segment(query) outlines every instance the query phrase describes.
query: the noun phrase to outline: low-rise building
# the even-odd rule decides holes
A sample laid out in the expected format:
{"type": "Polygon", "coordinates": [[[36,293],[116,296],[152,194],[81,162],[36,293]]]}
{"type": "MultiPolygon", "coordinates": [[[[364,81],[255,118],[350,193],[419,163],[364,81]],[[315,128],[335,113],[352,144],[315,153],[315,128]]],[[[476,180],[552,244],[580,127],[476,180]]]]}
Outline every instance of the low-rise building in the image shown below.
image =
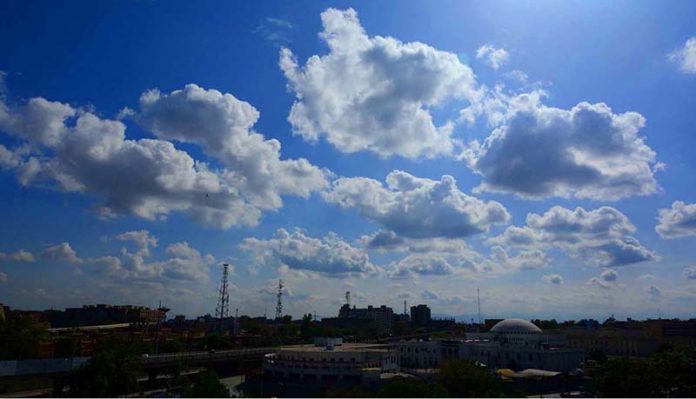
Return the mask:
{"type": "Polygon", "coordinates": [[[264,375],[271,377],[275,380],[299,384],[362,384],[377,383],[381,373],[399,371],[399,356],[397,350],[391,346],[375,344],[343,343],[340,338],[330,339],[322,339],[318,338],[313,345],[295,345],[282,347],[274,353],[265,356],[263,365],[264,375]]]}
{"type": "Polygon", "coordinates": [[[467,334],[466,339],[454,340],[408,341],[400,343],[399,352],[402,366],[416,368],[438,368],[445,361],[451,359],[462,359],[474,361],[484,364],[491,368],[508,368],[516,370],[537,369],[566,372],[576,370],[585,359],[585,350],[566,347],[564,336],[557,334],[544,334],[542,330],[528,321],[516,319],[508,319],[499,322],[491,328],[489,332],[467,334]]]}

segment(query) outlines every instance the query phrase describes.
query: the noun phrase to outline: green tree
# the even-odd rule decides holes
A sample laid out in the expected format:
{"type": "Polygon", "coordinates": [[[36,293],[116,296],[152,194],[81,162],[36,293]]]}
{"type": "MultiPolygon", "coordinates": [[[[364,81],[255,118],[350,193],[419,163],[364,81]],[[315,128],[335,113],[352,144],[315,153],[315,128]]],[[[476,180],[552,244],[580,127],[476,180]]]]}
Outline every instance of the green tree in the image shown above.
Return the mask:
{"type": "Polygon", "coordinates": [[[462,360],[452,360],[444,363],[441,367],[438,381],[449,393],[452,397],[496,397],[502,394],[501,387],[496,377],[489,372],[485,367],[478,366],[471,362],[462,360]]]}
{"type": "Polygon", "coordinates": [[[216,373],[211,370],[207,370],[200,373],[195,379],[193,387],[184,390],[184,397],[190,397],[199,398],[204,397],[213,398],[229,398],[229,391],[225,385],[220,382],[216,373]]]}
{"type": "Polygon", "coordinates": [[[91,359],[70,376],[70,395],[76,397],[113,397],[139,391],[139,386],[137,378],[140,370],[140,362],[138,356],[139,348],[135,345],[111,340],[111,346],[101,346],[93,355],[91,359]]]}
{"type": "Polygon", "coordinates": [[[33,358],[38,355],[38,342],[47,337],[47,331],[44,325],[29,317],[24,316],[20,316],[10,320],[0,321],[0,359],[7,360],[33,358]]]}
{"type": "Polygon", "coordinates": [[[378,391],[377,397],[384,398],[392,397],[405,398],[418,398],[445,397],[449,396],[447,391],[441,384],[428,384],[422,381],[409,378],[397,378],[390,382],[378,391]]]}

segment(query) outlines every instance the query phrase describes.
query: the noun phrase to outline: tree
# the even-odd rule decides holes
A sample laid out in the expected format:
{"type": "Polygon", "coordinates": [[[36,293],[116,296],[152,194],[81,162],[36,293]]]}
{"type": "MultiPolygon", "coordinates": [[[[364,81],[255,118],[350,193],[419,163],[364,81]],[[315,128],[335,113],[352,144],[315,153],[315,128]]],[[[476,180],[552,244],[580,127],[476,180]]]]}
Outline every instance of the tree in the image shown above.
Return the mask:
{"type": "Polygon", "coordinates": [[[184,391],[184,397],[190,397],[199,398],[203,397],[226,398],[230,397],[228,388],[220,382],[216,373],[211,370],[206,370],[198,375],[192,387],[184,391]]]}
{"type": "Polygon", "coordinates": [[[47,336],[47,331],[44,325],[29,317],[25,316],[20,316],[9,320],[0,321],[0,360],[8,360],[32,358],[38,356],[38,347],[39,341],[47,336]]]}
{"type": "Polygon", "coordinates": [[[696,397],[696,349],[691,348],[676,348],[672,351],[666,350],[656,354],[648,360],[641,360],[622,358],[609,360],[596,370],[593,382],[593,390],[598,396],[621,397],[696,397]]]}
{"type": "Polygon", "coordinates": [[[377,397],[384,398],[394,397],[401,398],[420,398],[445,397],[449,396],[447,391],[441,384],[428,384],[420,380],[416,380],[411,378],[396,378],[390,382],[378,391],[377,397]]]}
{"type": "Polygon", "coordinates": [[[140,364],[137,353],[139,348],[131,344],[112,340],[112,344],[106,347],[100,347],[93,355],[91,359],[70,376],[70,395],[76,397],[114,397],[138,391],[139,387],[137,378],[140,368],[140,364]]]}
{"type": "Polygon", "coordinates": [[[445,362],[441,367],[438,382],[449,392],[450,396],[457,397],[493,397],[500,396],[502,391],[499,383],[495,376],[488,372],[486,368],[478,366],[471,362],[462,360],[453,360],[445,362]]]}

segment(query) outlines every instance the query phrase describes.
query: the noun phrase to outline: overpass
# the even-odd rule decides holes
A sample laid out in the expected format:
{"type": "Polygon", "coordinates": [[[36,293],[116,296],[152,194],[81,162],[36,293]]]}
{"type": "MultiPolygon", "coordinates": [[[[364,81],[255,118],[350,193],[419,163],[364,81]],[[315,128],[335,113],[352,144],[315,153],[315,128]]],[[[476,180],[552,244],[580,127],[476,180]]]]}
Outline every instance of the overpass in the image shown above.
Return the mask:
{"type": "MultiPolygon", "coordinates": [[[[155,369],[168,366],[181,365],[191,366],[211,364],[239,360],[261,359],[264,355],[275,351],[278,347],[262,347],[260,348],[250,348],[215,351],[204,351],[160,354],[154,355],[143,355],[138,359],[144,369],[155,369]]],[[[14,360],[0,361],[0,377],[35,375],[63,374],[75,369],[88,361],[90,357],[73,357],[71,358],[14,360]]]]}

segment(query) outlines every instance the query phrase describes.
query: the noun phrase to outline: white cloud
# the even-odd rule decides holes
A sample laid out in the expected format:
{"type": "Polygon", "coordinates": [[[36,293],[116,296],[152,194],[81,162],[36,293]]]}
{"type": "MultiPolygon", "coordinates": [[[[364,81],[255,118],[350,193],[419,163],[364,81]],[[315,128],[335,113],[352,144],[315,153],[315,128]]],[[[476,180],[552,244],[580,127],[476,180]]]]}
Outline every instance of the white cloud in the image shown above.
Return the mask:
{"type": "Polygon", "coordinates": [[[689,280],[696,280],[696,266],[692,266],[684,268],[683,272],[683,276],[689,280]]]}
{"type": "Polygon", "coordinates": [[[546,275],[542,276],[542,281],[547,282],[545,283],[559,285],[564,283],[564,280],[562,276],[558,274],[548,274],[550,275],[546,275]]]}
{"type": "Polygon", "coordinates": [[[405,257],[397,262],[393,262],[389,267],[388,274],[390,278],[398,278],[415,277],[421,275],[432,275],[437,276],[450,275],[455,273],[455,267],[451,265],[445,257],[435,254],[413,254],[405,257]]]}
{"type": "Polygon", "coordinates": [[[604,200],[615,200],[626,197],[647,195],[657,192],[659,188],[654,176],[656,161],[655,153],[638,134],[645,124],[645,117],[635,112],[616,114],[605,104],[580,103],[569,110],[545,106],[540,102],[545,93],[540,91],[510,96],[498,91],[491,98],[482,100],[476,107],[463,110],[460,119],[470,122],[480,113],[486,113],[490,124],[497,126],[482,144],[472,141],[461,157],[471,169],[484,178],[478,190],[514,193],[524,198],[571,197],[604,200]]]}
{"type": "Polygon", "coordinates": [[[0,261],[8,260],[18,262],[33,262],[35,259],[33,254],[27,251],[21,249],[12,253],[6,253],[0,252],[0,261]]]}
{"type": "Polygon", "coordinates": [[[132,241],[136,243],[141,249],[145,251],[149,254],[149,246],[157,247],[158,243],[157,238],[150,235],[149,231],[145,230],[141,230],[137,231],[131,231],[122,233],[116,236],[117,239],[121,241],[132,241]]]}
{"type": "Polygon", "coordinates": [[[612,285],[609,283],[600,278],[596,277],[593,277],[588,280],[587,284],[590,285],[594,285],[601,288],[605,289],[609,289],[612,285]]]}
{"type": "Polygon", "coordinates": [[[662,296],[663,294],[662,290],[658,287],[654,285],[651,285],[649,288],[649,292],[650,296],[654,298],[658,298],[662,296]]]}
{"type": "Polygon", "coordinates": [[[71,247],[69,243],[64,242],[59,244],[51,246],[45,249],[41,253],[41,257],[48,260],[63,261],[74,264],[81,264],[84,260],[78,256],[75,250],[71,247]]]}
{"type": "Polygon", "coordinates": [[[0,272],[0,283],[4,283],[8,281],[8,277],[6,273],[2,272],[0,272]]]}
{"type": "Polygon", "coordinates": [[[495,70],[497,70],[503,65],[508,62],[509,58],[509,53],[503,48],[496,48],[490,44],[486,44],[480,47],[479,47],[476,53],[476,59],[485,61],[484,62],[488,65],[495,70]]]}
{"type": "Polygon", "coordinates": [[[278,267],[285,266],[292,269],[319,273],[326,276],[335,277],[355,274],[359,275],[379,273],[379,268],[371,263],[367,254],[361,249],[352,246],[333,233],[321,238],[310,237],[300,230],[296,230],[291,233],[283,229],[278,229],[273,239],[263,240],[251,237],[244,239],[240,245],[241,249],[252,254],[256,262],[260,264],[271,264],[278,267]]]}
{"type": "Polygon", "coordinates": [[[510,217],[503,205],[494,201],[486,202],[465,194],[459,190],[453,177],[444,174],[440,181],[419,178],[402,171],[393,171],[386,178],[386,189],[379,181],[367,178],[340,178],[335,181],[331,189],[323,194],[326,201],[337,204],[343,208],[356,208],[360,214],[381,224],[387,229],[402,237],[419,238],[444,237],[449,238],[463,237],[488,231],[491,225],[507,223],[510,217]]]}
{"type": "Polygon", "coordinates": [[[183,212],[200,223],[220,228],[227,228],[238,225],[256,225],[263,210],[282,207],[281,194],[293,194],[305,197],[327,184],[325,174],[304,159],[284,161],[278,159],[280,144],[275,140],[264,140],[262,135],[236,128],[239,120],[250,122],[258,113],[249,105],[213,90],[207,91],[190,84],[185,90],[166,95],[151,91],[143,95],[142,106],[149,112],[141,120],[163,137],[196,143],[221,157],[227,169],[211,170],[207,164],[196,160],[167,141],[150,139],[130,140],[125,137],[125,125],[119,121],[101,119],[92,113],[74,108],[69,105],[38,98],[30,99],[25,105],[11,108],[0,100],[0,130],[24,140],[25,145],[15,150],[0,149],[0,165],[14,170],[23,185],[48,183],[63,191],[84,193],[99,198],[99,213],[104,217],[113,217],[122,213],[132,213],[145,219],[162,219],[172,212],[183,212]],[[155,106],[165,104],[176,107],[171,114],[155,106]],[[213,149],[218,143],[222,146],[217,152],[213,149]],[[253,113],[251,118],[243,110],[253,113]]]}
{"type": "Polygon", "coordinates": [[[478,96],[474,74],[468,66],[461,63],[456,54],[439,50],[419,42],[403,43],[391,37],[369,36],[360,24],[357,14],[353,9],[344,10],[328,9],[321,14],[324,31],[319,35],[328,45],[329,53],[322,56],[313,55],[302,68],[288,48],[281,51],[280,65],[296,98],[288,118],[295,132],[308,141],[315,142],[323,137],[342,152],[371,151],[383,157],[398,155],[409,158],[428,157],[451,153],[454,145],[450,136],[452,126],[449,122],[437,127],[432,120],[431,109],[449,100],[456,99],[473,100],[478,96]]]}
{"type": "Polygon", "coordinates": [[[220,160],[227,166],[226,177],[253,206],[265,209],[276,209],[282,206],[281,193],[308,197],[311,192],[322,188],[327,184],[325,172],[310,163],[305,159],[280,160],[280,142],[274,139],[266,140],[263,135],[253,131],[253,127],[261,114],[249,103],[239,100],[229,93],[222,93],[214,89],[206,90],[194,84],[189,84],[182,90],[176,90],[168,94],[163,94],[156,90],[145,92],[140,99],[140,112],[137,117],[138,122],[156,134],[161,139],[192,143],[201,146],[207,154],[220,160]]]}
{"type": "Polygon", "coordinates": [[[510,226],[502,235],[491,238],[489,242],[507,247],[538,248],[553,246],[560,248],[567,254],[586,263],[605,267],[626,265],[639,262],[658,259],[657,254],[643,246],[631,234],[637,230],[626,216],[614,208],[604,207],[589,211],[578,206],[574,211],[558,206],[554,206],[542,215],[531,213],[527,215],[525,227],[510,226]]]}
{"type": "Polygon", "coordinates": [[[656,232],[664,239],[670,239],[696,235],[696,204],[688,204],[682,201],[675,201],[670,208],[659,210],[658,222],[655,228],[656,232]]]}
{"type": "Polygon", "coordinates": [[[600,279],[601,277],[604,281],[611,282],[616,281],[618,278],[618,274],[615,270],[611,269],[605,269],[600,275],[600,279]]]}
{"type": "Polygon", "coordinates": [[[692,37],[687,40],[684,46],[673,52],[668,55],[669,59],[670,59],[678,64],[681,71],[685,73],[696,74],[696,37],[692,37]]]}

